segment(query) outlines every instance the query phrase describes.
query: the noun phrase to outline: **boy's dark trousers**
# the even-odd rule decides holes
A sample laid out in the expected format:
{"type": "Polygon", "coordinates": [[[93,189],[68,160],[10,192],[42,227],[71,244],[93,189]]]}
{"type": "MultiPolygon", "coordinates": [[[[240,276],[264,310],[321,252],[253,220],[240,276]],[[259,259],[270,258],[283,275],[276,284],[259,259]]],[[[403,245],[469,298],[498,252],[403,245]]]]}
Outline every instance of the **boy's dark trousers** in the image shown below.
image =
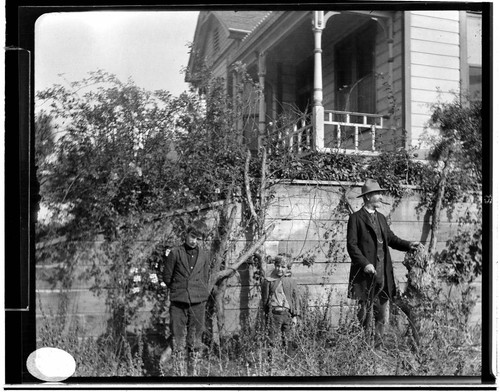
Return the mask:
{"type": "Polygon", "coordinates": [[[274,345],[277,340],[280,339],[283,347],[286,351],[288,348],[288,341],[291,329],[292,329],[292,317],[290,312],[288,309],[281,311],[275,309],[271,309],[268,314],[268,325],[269,337],[271,345],[274,345]]]}
{"type": "Polygon", "coordinates": [[[173,350],[176,351],[184,352],[184,338],[185,340],[185,346],[187,347],[188,353],[192,353],[201,347],[201,340],[204,327],[206,301],[203,302],[192,304],[180,302],[172,302],[170,308],[170,323],[173,340],[173,350]],[[186,327],[187,329],[187,337],[186,334],[186,327]]]}

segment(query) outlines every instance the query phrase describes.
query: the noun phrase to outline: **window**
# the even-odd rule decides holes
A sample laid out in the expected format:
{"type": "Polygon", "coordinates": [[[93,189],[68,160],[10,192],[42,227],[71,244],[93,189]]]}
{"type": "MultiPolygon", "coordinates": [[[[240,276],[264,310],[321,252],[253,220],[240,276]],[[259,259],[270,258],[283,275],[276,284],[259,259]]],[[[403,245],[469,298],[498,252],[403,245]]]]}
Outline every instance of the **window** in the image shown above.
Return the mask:
{"type": "Polygon", "coordinates": [[[370,22],[367,26],[358,30],[336,45],[334,51],[335,60],[334,64],[335,74],[335,109],[354,112],[375,113],[375,81],[373,71],[374,67],[375,39],[377,31],[375,22],[370,22]]]}
{"type": "Polygon", "coordinates": [[[474,97],[481,98],[482,94],[482,68],[479,66],[469,66],[469,92],[473,98],[474,97]]]}
{"type": "Polygon", "coordinates": [[[482,17],[481,13],[466,12],[466,54],[468,73],[468,77],[465,83],[468,83],[468,90],[472,98],[481,98],[482,94],[482,17]]]}

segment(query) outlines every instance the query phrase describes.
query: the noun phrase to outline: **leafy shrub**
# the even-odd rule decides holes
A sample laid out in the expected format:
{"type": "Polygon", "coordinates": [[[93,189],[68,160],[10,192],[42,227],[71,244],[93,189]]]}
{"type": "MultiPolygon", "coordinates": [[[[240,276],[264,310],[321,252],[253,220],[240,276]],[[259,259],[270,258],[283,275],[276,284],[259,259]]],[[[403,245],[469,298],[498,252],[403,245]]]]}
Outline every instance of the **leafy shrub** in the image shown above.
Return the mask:
{"type": "Polygon", "coordinates": [[[482,227],[479,226],[473,229],[462,230],[454,237],[446,242],[446,247],[437,258],[437,262],[441,264],[442,268],[441,276],[446,282],[456,285],[462,283],[470,284],[476,278],[482,274],[482,227]]]}

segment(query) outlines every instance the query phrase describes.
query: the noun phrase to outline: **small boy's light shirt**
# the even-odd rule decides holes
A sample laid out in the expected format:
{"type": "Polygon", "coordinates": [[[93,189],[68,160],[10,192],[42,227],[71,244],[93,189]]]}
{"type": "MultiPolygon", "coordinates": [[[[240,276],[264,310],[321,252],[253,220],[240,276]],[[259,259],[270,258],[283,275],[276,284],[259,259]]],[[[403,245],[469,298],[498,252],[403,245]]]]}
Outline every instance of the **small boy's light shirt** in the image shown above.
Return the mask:
{"type": "Polygon", "coordinates": [[[283,288],[283,284],[281,280],[280,279],[278,286],[274,292],[271,298],[271,302],[270,303],[272,307],[283,307],[289,309],[290,309],[290,306],[285,295],[283,288]]]}

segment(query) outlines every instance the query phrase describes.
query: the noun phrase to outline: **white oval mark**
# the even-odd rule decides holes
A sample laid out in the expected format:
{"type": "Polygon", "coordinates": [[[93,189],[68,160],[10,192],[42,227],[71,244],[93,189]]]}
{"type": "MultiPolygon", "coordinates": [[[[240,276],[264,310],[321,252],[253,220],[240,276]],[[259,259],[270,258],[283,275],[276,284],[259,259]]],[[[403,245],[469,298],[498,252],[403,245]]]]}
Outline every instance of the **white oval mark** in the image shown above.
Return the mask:
{"type": "Polygon", "coordinates": [[[50,347],[45,347],[36,350],[30,354],[26,361],[27,369],[31,375],[43,381],[54,382],[62,381],[70,377],[75,371],[76,367],[76,363],[72,355],[61,349],[50,347]]]}

